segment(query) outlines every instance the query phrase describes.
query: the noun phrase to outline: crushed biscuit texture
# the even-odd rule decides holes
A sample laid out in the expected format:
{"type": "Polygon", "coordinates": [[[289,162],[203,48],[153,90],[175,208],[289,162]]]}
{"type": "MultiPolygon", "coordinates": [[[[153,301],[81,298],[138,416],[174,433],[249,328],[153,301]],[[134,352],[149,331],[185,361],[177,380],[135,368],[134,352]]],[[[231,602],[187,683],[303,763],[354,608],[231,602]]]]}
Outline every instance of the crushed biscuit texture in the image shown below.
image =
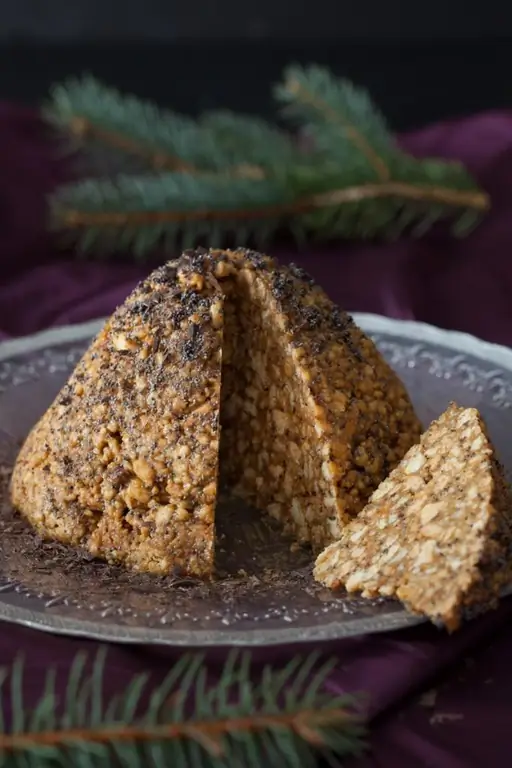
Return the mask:
{"type": "Polygon", "coordinates": [[[477,410],[452,404],[422,437],[420,443],[411,448],[403,460],[373,494],[364,510],[342,530],[340,540],[329,546],[317,559],[313,576],[330,589],[344,588],[349,592],[361,592],[365,597],[395,596],[412,611],[444,625],[451,631],[459,627],[461,620],[495,606],[501,590],[511,580],[510,565],[512,550],[512,502],[502,469],[496,458],[483,421],[477,410]]]}
{"type": "Polygon", "coordinates": [[[214,551],[214,518],[218,484],[224,482],[250,503],[274,516],[297,541],[311,543],[317,552],[337,537],[342,527],[362,508],[373,490],[419,438],[421,428],[404,387],[368,337],[297,266],[281,267],[269,257],[246,250],[226,251],[198,249],[156,270],[137,287],[97,336],[58,397],[28,437],[18,457],[12,481],[12,498],[15,506],[43,536],[86,548],[91,554],[136,570],[164,574],[177,567],[190,575],[204,577],[212,574],[214,551]]]}

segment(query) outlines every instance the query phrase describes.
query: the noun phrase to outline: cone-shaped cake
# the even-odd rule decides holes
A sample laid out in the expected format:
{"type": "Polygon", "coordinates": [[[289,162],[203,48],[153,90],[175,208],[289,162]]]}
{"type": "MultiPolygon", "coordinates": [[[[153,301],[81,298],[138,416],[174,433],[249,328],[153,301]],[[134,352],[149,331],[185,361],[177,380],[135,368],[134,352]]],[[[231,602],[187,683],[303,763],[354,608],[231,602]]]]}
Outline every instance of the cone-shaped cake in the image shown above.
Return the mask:
{"type": "Polygon", "coordinates": [[[350,592],[361,592],[366,598],[381,595],[398,597],[413,611],[443,624],[450,630],[456,629],[465,616],[494,606],[504,585],[510,582],[512,547],[512,508],[510,494],[481,417],[475,409],[452,406],[422,436],[420,443],[411,448],[403,460],[373,494],[365,509],[342,530],[340,540],[328,547],[317,559],[314,574],[317,580],[332,589],[343,587],[350,592]]]}
{"type": "Polygon", "coordinates": [[[269,511],[297,541],[311,542],[316,553],[339,535],[341,526],[363,507],[372,492],[418,438],[421,428],[403,386],[364,333],[298,267],[280,267],[268,257],[248,251],[211,251],[197,250],[155,271],[132,293],[93,342],[62,391],[29,436],[20,453],[12,479],[13,503],[43,536],[86,548],[92,554],[143,572],[166,573],[176,566],[193,575],[208,576],[213,566],[215,507],[219,477],[255,507],[269,511]]]}

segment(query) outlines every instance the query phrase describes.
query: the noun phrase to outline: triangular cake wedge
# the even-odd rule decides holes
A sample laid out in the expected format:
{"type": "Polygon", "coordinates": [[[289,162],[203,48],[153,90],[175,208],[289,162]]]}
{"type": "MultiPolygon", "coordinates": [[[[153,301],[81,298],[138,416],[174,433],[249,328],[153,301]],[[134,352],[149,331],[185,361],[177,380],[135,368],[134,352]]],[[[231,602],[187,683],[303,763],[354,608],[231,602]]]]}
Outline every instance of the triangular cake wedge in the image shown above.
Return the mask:
{"type": "Polygon", "coordinates": [[[374,489],[419,437],[421,429],[404,387],[363,332],[298,267],[279,267],[271,258],[249,251],[197,251],[190,252],[154,272],[132,293],[93,342],[60,394],[27,439],[15,466],[12,482],[12,502],[43,536],[83,547],[94,555],[144,572],[167,573],[176,567],[191,575],[206,576],[212,573],[214,550],[214,515],[219,479],[256,507],[271,512],[298,541],[311,543],[317,552],[338,536],[341,526],[361,509],[374,489]]]}
{"type": "Polygon", "coordinates": [[[344,588],[349,592],[360,592],[364,597],[393,596],[404,602],[409,609],[445,626],[450,630],[456,629],[464,617],[495,606],[502,588],[510,581],[512,550],[512,507],[510,494],[481,417],[476,409],[459,407],[453,404],[428,430],[375,492],[362,512],[342,530],[340,540],[329,546],[317,559],[313,576],[330,589],[344,588]]]}

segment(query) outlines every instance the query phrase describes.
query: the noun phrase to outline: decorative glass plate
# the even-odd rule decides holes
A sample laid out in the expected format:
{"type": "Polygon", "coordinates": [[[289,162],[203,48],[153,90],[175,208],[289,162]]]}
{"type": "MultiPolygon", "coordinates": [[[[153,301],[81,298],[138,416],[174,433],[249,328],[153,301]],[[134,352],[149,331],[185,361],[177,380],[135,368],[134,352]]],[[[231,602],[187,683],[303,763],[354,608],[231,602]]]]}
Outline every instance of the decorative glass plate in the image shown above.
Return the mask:
{"type": "MultiPolygon", "coordinates": [[[[310,555],[293,549],[264,516],[231,501],[219,504],[217,562],[222,578],[210,585],[170,577],[164,578],[135,575],[97,561],[61,545],[42,542],[10,508],[7,491],[10,472],[19,446],[30,428],[49,405],[102,322],[80,325],[0,344],[0,619],[44,630],[120,642],[160,643],[178,646],[267,645],[328,640],[407,627],[422,620],[406,612],[398,602],[384,599],[368,600],[333,594],[312,582],[310,555]]],[[[451,400],[481,409],[508,473],[512,467],[512,351],[483,342],[464,334],[446,332],[423,324],[395,321],[371,315],[355,315],[355,319],[375,340],[383,354],[404,380],[424,425],[440,414],[451,400]]]]}

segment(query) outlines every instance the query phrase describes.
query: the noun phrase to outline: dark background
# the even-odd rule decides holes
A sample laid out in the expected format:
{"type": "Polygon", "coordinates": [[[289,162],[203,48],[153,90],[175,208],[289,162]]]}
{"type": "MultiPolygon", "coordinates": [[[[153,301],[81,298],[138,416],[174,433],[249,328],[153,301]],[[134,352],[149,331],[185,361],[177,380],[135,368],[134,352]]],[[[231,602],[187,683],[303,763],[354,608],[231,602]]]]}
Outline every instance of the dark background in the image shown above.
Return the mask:
{"type": "Polygon", "coordinates": [[[488,109],[512,107],[512,7],[503,2],[478,3],[461,0],[432,0],[427,4],[414,0],[261,0],[252,3],[241,0],[13,0],[2,0],[0,7],[0,98],[38,104],[54,81],[86,70],[119,87],[187,112],[222,106],[239,110],[271,114],[270,88],[288,62],[318,62],[368,88],[396,129],[410,129],[427,122],[488,109]]]}

